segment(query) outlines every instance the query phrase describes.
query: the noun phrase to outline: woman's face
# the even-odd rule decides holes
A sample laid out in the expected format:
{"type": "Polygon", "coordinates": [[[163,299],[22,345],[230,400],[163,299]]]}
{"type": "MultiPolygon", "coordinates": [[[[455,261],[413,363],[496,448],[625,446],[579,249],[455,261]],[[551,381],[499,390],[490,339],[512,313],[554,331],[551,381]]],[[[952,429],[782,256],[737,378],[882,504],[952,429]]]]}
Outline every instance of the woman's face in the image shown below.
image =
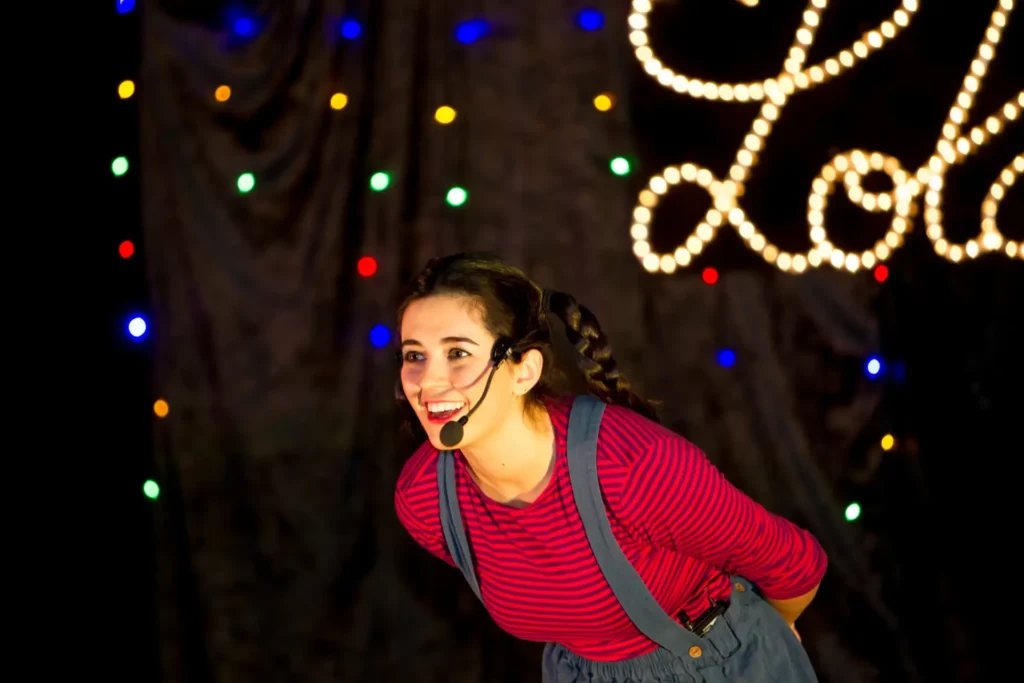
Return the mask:
{"type": "MultiPolygon", "coordinates": [[[[404,393],[433,445],[440,450],[447,448],[440,442],[440,432],[445,423],[463,416],[479,402],[492,367],[490,356],[496,338],[484,327],[480,309],[475,300],[465,296],[439,295],[416,300],[407,307],[401,321],[402,366],[401,381],[404,393]]],[[[457,447],[465,449],[498,430],[514,409],[523,389],[516,381],[517,372],[511,362],[507,362],[495,373],[486,399],[465,425],[463,439],[457,447]]]]}

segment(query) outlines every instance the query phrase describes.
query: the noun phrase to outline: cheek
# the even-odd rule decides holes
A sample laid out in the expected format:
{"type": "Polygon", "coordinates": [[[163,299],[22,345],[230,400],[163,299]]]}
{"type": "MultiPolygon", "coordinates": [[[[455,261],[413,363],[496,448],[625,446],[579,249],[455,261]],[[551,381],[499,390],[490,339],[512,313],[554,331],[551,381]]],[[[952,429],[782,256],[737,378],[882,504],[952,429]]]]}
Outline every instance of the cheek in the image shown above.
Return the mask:
{"type": "Polygon", "coordinates": [[[452,366],[448,373],[448,378],[453,387],[468,394],[477,394],[481,393],[486,382],[487,376],[487,367],[470,363],[468,364],[452,366]]]}
{"type": "MultiPolygon", "coordinates": [[[[493,426],[501,421],[514,409],[515,399],[512,393],[511,382],[503,372],[497,372],[494,377],[489,389],[477,413],[480,417],[479,423],[493,426]]],[[[480,400],[487,376],[469,391],[465,393],[472,398],[474,405],[480,400]]]]}
{"type": "Polygon", "coordinates": [[[414,366],[404,366],[399,374],[399,382],[406,399],[411,405],[415,405],[418,400],[422,373],[414,366]]]}

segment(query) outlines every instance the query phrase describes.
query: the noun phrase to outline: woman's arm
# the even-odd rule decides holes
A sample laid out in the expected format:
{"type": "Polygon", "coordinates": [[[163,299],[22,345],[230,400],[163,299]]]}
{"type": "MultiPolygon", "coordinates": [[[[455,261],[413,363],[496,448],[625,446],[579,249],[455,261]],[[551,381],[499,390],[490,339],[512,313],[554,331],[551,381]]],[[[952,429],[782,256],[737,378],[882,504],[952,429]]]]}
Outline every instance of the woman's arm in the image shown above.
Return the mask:
{"type": "Polygon", "coordinates": [[[632,463],[622,503],[625,516],[642,527],[653,543],[688,555],[729,573],[743,576],[757,585],[771,604],[792,624],[813,598],[827,567],[827,558],[819,543],[809,532],[768,511],[727,481],[698,448],[674,433],[664,429],[643,455],[632,463]]]}
{"type": "Polygon", "coordinates": [[[819,585],[815,585],[810,591],[798,597],[785,600],[771,599],[766,599],[783,617],[791,626],[799,617],[810,603],[812,602],[818,591],[819,585]]]}
{"type": "Polygon", "coordinates": [[[394,503],[397,517],[412,538],[427,551],[443,560],[453,567],[457,566],[450,554],[441,528],[436,470],[437,452],[427,441],[423,444],[403,466],[395,490],[394,503]]]}
{"type": "Polygon", "coordinates": [[[812,601],[818,592],[819,584],[810,591],[801,596],[787,600],[767,599],[767,602],[773,606],[783,617],[789,625],[798,641],[802,642],[802,638],[796,628],[795,623],[797,619],[812,601]]]}

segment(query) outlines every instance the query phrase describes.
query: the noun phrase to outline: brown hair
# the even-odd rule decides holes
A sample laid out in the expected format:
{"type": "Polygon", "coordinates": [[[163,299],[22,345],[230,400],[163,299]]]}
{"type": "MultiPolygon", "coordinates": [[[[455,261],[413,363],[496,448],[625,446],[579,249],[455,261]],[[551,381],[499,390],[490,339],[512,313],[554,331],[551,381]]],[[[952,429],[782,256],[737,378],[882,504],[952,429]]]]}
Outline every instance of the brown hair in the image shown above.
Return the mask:
{"type": "Polygon", "coordinates": [[[567,293],[548,290],[547,294],[520,270],[487,253],[460,253],[432,259],[412,281],[407,295],[398,309],[399,324],[407,307],[414,301],[433,295],[456,295],[470,297],[479,302],[484,325],[495,338],[509,337],[513,344],[513,360],[517,361],[528,350],[537,349],[544,355],[542,378],[525,397],[525,409],[538,408],[544,399],[555,395],[561,378],[554,362],[554,353],[547,317],[549,313],[563,322],[568,341],[575,348],[577,364],[586,382],[588,393],[608,403],[626,407],[654,421],[659,421],[656,406],[634,393],[629,382],[621,373],[615,360],[608,340],[594,314],[567,293]],[[542,310],[542,301],[546,298],[547,311],[542,310]]]}

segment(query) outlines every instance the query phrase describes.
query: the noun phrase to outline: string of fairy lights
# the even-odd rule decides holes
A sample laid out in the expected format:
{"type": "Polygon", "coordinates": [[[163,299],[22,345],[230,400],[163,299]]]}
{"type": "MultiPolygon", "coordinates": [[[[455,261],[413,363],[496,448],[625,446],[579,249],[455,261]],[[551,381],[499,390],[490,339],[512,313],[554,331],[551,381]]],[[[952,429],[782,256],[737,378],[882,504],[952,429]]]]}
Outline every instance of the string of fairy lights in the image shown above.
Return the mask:
{"type": "MultiPolygon", "coordinates": [[[[825,265],[851,272],[878,267],[900,247],[918,212],[917,200],[924,194],[926,234],[937,254],[955,263],[987,253],[1000,253],[1012,258],[1024,258],[1021,242],[1007,239],[997,228],[998,204],[1024,169],[1024,156],[1018,155],[1000,174],[982,205],[980,234],[962,244],[951,243],[946,236],[941,209],[946,173],[1004,132],[1024,108],[1024,89],[966,134],[960,135],[1014,7],[1014,0],[999,0],[942,129],[933,155],[915,172],[907,172],[897,158],[874,151],[853,150],[835,155],[812,182],[807,214],[812,247],[804,254],[791,254],[772,244],[743,209],[740,202],[761,153],[790,96],[829,81],[881,49],[909,25],[918,8],[918,0],[904,0],[892,16],[835,55],[809,67],[804,65],[829,0],[810,0],[779,75],[759,82],[721,83],[689,77],[663,64],[649,45],[648,29],[652,0],[633,0],[629,39],[645,72],[665,87],[685,96],[728,102],[764,101],[759,113],[743,141],[725,180],[718,179],[710,170],[693,163],[671,166],[650,178],[633,210],[631,232],[634,254],[648,272],[668,274],[689,266],[726,224],[734,228],[750,249],[784,272],[799,273],[825,265]],[[655,252],[650,240],[650,228],[660,197],[682,182],[697,184],[710,194],[712,205],[695,229],[672,254],[655,252]],[[829,240],[823,213],[840,177],[849,200],[869,212],[893,212],[890,228],[874,247],[859,253],[847,252],[829,240]],[[860,181],[870,172],[883,172],[892,180],[893,188],[889,193],[865,192],[860,181]]],[[[758,0],[739,0],[743,5],[755,6],[758,0]]]]}
{"type": "MultiPolygon", "coordinates": [[[[226,17],[223,29],[233,42],[243,42],[257,36],[262,22],[258,16],[233,8],[226,17]]],[[[459,21],[453,28],[452,36],[456,42],[466,46],[483,41],[494,33],[491,23],[479,16],[459,21]]],[[[329,35],[332,40],[357,41],[363,36],[363,25],[356,16],[346,16],[336,20],[329,35]]],[[[601,30],[605,25],[605,15],[597,9],[584,7],[574,14],[574,24],[586,33],[601,30]]],[[[393,188],[398,181],[390,170],[381,169],[371,172],[367,180],[368,189],[374,193],[383,193],[393,188]]],[[[470,199],[469,189],[461,184],[450,184],[442,193],[447,206],[457,209],[466,205],[470,199]]],[[[441,126],[451,126],[459,119],[459,112],[451,103],[439,103],[431,109],[432,120],[441,126]]],[[[241,195],[258,191],[258,174],[248,170],[242,170],[230,180],[241,195]]],[[[216,106],[229,106],[235,93],[229,83],[210,84],[206,92],[216,106]]],[[[134,313],[126,324],[128,335],[138,341],[146,338],[150,331],[146,316],[134,313]]],[[[335,112],[344,112],[351,106],[351,95],[339,89],[327,95],[325,105],[335,112]]],[[[387,347],[392,338],[392,329],[380,323],[369,330],[369,341],[375,348],[387,347]]],[[[600,92],[592,96],[591,104],[597,112],[609,112],[616,106],[616,96],[610,92],[600,92]]],[[[356,271],[363,278],[373,277],[378,271],[378,261],[371,255],[363,255],[356,261],[356,271]]],[[[117,84],[116,93],[120,101],[130,102],[137,94],[138,85],[134,80],[124,79],[117,84]]],[[[124,155],[112,159],[110,170],[115,178],[125,177],[132,171],[132,162],[124,155]]],[[[617,176],[627,176],[633,167],[626,156],[619,155],[608,160],[609,169],[617,176]]],[[[167,397],[159,397],[152,404],[153,415],[159,419],[167,418],[173,409],[167,397]]],[[[136,257],[137,247],[129,238],[119,241],[117,253],[125,261],[136,257]]],[[[119,15],[131,15],[136,8],[136,0],[112,0],[119,15]]],[[[156,481],[149,479],[143,485],[145,496],[155,500],[159,495],[160,489],[156,481]]]]}
{"type": "MultiPolygon", "coordinates": [[[[127,335],[137,341],[145,340],[150,331],[146,315],[134,312],[128,319],[126,326],[127,335]]],[[[133,168],[128,156],[120,155],[111,160],[110,170],[115,179],[125,178],[133,168]]],[[[124,103],[130,103],[137,92],[137,86],[134,80],[127,79],[119,81],[116,88],[117,98],[124,103]]],[[[117,253],[122,261],[129,262],[137,257],[138,249],[132,239],[120,238],[117,245],[117,253]]],[[[115,0],[114,5],[117,14],[123,17],[130,17],[136,8],[136,0],[115,0]]],[[[156,480],[150,478],[143,481],[142,488],[144,495],[152,501],[160,497],[160,487],[156,480]]],[[[158,398],[152,405],[153,414],[158,418],[165,418],[169,412],[169,404],[164,398],[158,398]]]]}
{"type": "MultiPolygon", "coordinates": [[[[975,63],[953,111],[936,152],[945,166],[929,163],[926,171],[908,174],[892,156],[858,150],[839,155],[825,165],[813,184],[807,208],[814,248],[805,255],[789,255],[771,244],[749,219],[738,203],[767,139],[790,96],[843,73],[881,47],[909,23],[918,3],[908,0],[886,21],[837,55],[812,66],[804,66],[827,0],[813,0],[805,13],[781,76],[748,83],[720,83],[688,77],[663,65],[650,48],[646,31],[651,0],[633,0],[629,39],[645,71],[675,92],[709,100],[764,103],[724,182],[708,169],[692,163],[669,167],[649,180],[633,212],[634,251],[648,271],[670,273],[689,264],[727,223],[735,227],[750,247],[783,270],[798,272],[827,263],[853,271],[882,262],[901,244],[902,237],[909,229],[913,202],[926,186],[925,203],[939,211],[943,172],[1000,133],[1024,104],[1011,102],[966,136],[960,136],[960,126],[970,108],[969,97],[979,89],[999,36],[988,32],[975,63]],[[659,198],[680,182],[696,183],[712,195],[713,205],[695,231],[672,255],[656,255],[649,245],[649,225],[659,198]],[[894,211],[890,232],[869,252],[847,255],[829,243],[822,215],[840,177],[850,200],[870,211],[894,211]],[[871,171],[883,171],[893,179],[894,190],[888,193],[870,193],[861,188],[861,179],[871,171]]],[[[968,256],[1002,247],[1009,256],[1021,252],[1016,244],[1002,239],[996,223],[999,203],[1022,170],[1020,156],[998,177],[983,205],[982,237],[973,248],[970,242],[961,249],[968,256]]],[[[491,24],[479,17],[457,23],[452,34],[456,41],[466,46],[490,36],[491,24]]],[[[235,14],[225,28],[242,40],[258,33],[260,23],[254,16],[235,14]]],[[[604,14],[586,7],[575,14],[575,24],[584,31],[597,31],[605,26],[604,14]]],[[[437,103],[428,111],[436,124],[449,127],[460,120],[460,114],[451,103],[437,103]]],[[[397,183],[391,172],[383,168],[370,173],[366,184],[372,193],[384,193],[397,183]]],[[[351,16],[338,20],[335,33],[339,40],[354,41],[362,36],[362,24],[351,16]]],[[[244,169],[233,178],[234,188],[243,195],[257,190],[258,174],[244,169]]],[[[469,202],[469,189],[454,183],[444,191],[444,201],[455,209],[469,202]]],[[[228,82],[210,85],[207,95],[218,105],[229,105],[234,94],[228,82]]],[[[325,106],[338,113],[351,107],[351,95],[336,89],[326,97],[325,106]]],[[[590,101],[596,112],[610,112],[618,103],[613,92],[597,92],[590,101]]],[[[628,157],[622,154],[608,159],[608,169],[617,176],[628,176],[634,169],[628,157]]],[[[386,325],[375,325],[368,334],[373,347],[388,346],[393,333],[386,325]]],[[[355,268],[362,278],[374,277],[379,267],[372,254],[359,257],[355,268]]],[[[138,314],[128,322],[128,334],[139,340],[149,332],[146,319],[138,314]]],[[[881,359],[873,356],[865,362],[866,375],[873,379],[884,377],[887,371],[881,359]]],[[[119,99],[129,101],[137,94],[137,83],[126,78],[116,88],[119,99]]],[[[110,170],[116,178],[128,174],[132,165],[126,156],[114,158],[110,170]]],[[[171,415],[171,403],[161,396],[152,403],[153,414],[160,420],[171,415]]],[[[942,240],[941,215],[932,213],[925,216],[936,241],[942,240]]],[[[735,352],[727,348],[717,351],[717,362],[727,369],[737,362],[735,352]]],[[[1013,2],[1004,0],[991,25],[1003,28],[1013,2]]],[[[136,255],[136,247],[129,239],[118,244],[119,257],[126,260],[136,255]]],[[[718,271],[709,266],[701,274],[706,285],[718,282],[718,271]]],[[[134,11],[135,0],[116,0],[120,15],[134,11]]],[[[148,479],[144,486],[145,495],[155,499],[160,493],[156,482],[148,479]]],[[[895,447],[895,437],[886,434],[880,445],[885,451],[895,447]]],[[[855,502],[846,511],[851,522],[860,512],[855,502]]],[[[957,245],[950,245],[946,252],[954,261],[957,245]]],[[[738,0],[751,7],[758,0],[738,0]]]]}
{"type": "MultiPolygon", "coordinates": [[[[452,36],[456,42],[467,46],[484,40],[494,33],[492,25],[485,18],[473,17],[459,22],[453,27],[452,36]]],[[[262,21],[255,15],[233,10],[223,26],[235,41],[244,41],[258,35],[262,21]]],[[[358,41],[363,34],[363,26],[356,16],[347,16],[335,20],[331,40],[358,41]]],[[[605,15],[595,8],[582,8],[573,15],[576,26],[587,33],[601,30],[605,25],[605,15]]],[[[370,173],[367,182],[369,190],[375,193],[385,193],[399,181],[389,169],[379,169],[370,173]]],[[[470,200],[470,191],[465,185],[457,183],[446,186],[442,195],[446,205],[456,209],[465,206],[470,200]]],[[[441,127],[456,124],[460,114],[452,104],[440,103],[431,110],[432,119],[441,127]]],[[[229,82],[209,85],[207,92],[217,106],[229,106],[234,94],[229,82]]],[[[244,169],[232,180],[239,193],[246,194],[257,190],[258,174],[244,169]]],[[[335,112],[343,112],[351,106],[351,95],[341,90],[335,90],[326,96],[326,105],[335,112]]],[[[386,325],[376,325],[370,331],[369,338],[372,345],[380,348],[389,344],[393,333],[386,325]]],[[[617,101],[612,92],[599,92],[593,96],[591,103],[598,112],[611,112],[617,101]]],[[[626,156],[620,154],[608,160],[609,170],[618,177],[631,174],[632,165],[626,156]]],[[[356,270],[362,277],[371,277],[377,272],[377,265],[373,255],[360,257],[356,270]]],[[[142,338],[148,331],[146,320],[141,316],[136,316],[129,322],[128,331],[134,338],[142,338]]],[[[120,156],[111,161],[111,171],[116,178],[129,174],[130,164],[128,157],[120,156]]],[[[119,99],[128,100],[136,95],[137,84],[128,78],[117,85],[119,99]]],[[[135,253],[135,246],[126,239],[118,246],[122,259],[130,259],[135,253]]],[[[116,0],[117,11],[123,15],[135,10],[134,0],[116,0]]],[[[162,399],[154,405],[154,413],[162,419],[169,413],[169,404],[162,399]]]]}

